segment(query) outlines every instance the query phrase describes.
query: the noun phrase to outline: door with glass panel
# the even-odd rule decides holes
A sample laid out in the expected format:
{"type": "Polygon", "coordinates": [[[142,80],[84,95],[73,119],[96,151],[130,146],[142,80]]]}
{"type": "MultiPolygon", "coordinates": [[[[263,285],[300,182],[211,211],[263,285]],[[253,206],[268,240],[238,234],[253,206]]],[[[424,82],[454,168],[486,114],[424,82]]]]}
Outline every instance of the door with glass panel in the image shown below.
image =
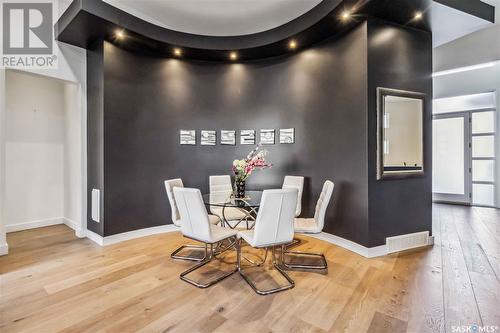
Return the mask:
{"type": "Polygon", "coordinates": [[[469,113],[456,113],[452,115],[435,115],[433,122],[433,197],[434,201],[459,203],[466,204],[471,204],[470,171],[470,155],[471,153],[469,135],[469,113]]]}
{"type": "Polygon", "coordinates": [[[434,200],[483,206],[494,206],[496,201],[495,192],[496,149],[495,145],[497,132],[496,125],[496,92],[491,92],[445,98],[434,100],[433,107],[433,194],[434,200]]]}

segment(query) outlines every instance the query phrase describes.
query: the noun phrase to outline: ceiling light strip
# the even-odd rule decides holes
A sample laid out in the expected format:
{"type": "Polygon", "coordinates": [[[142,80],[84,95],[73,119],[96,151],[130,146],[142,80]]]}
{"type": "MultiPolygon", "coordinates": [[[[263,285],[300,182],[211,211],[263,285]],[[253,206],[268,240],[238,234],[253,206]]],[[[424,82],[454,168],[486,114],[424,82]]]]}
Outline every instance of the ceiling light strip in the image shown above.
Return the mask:
{"type": "Polygon", "coordinates": [[[499,61],[494,61],[492,62],[484,63],[475,65],[462,67],[448,70],[441,71],[433,73],[432,77],[438,77],[453,74],[474,70],[487,68],[495,66],[498,62],[499,61]]]}

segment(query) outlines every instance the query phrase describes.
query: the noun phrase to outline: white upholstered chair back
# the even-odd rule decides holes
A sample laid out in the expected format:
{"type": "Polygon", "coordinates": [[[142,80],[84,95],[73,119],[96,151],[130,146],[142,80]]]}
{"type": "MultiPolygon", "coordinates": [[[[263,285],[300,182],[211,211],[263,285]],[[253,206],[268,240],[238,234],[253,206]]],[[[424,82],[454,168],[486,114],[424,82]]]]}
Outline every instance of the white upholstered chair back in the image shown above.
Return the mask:
{"type": "Polygon", "coordinates": [[[203,242],[208,242],[212,239],[209,218],[199,189],[187,188],[183,188],[175,187],[173,190],[176,203],[179,211],[181,223],[181,231],[183,235],[203,242]]]}
{"type": "Polygon", "coordinates": [[[209,177],[209,181],[210,193],[224,192],[228,192],[228,194],[231,194],[233,190],[230,176],[228,175],[220,175],[216,176],[211,176],[209,177]]]}
{"type": "Polygon", "coordinates": [[[334,187],[334,183],[328,179],[324,184],[319,198],[316,205],[314,217],[317,226],[319,231],[323,230],[325,217],[327,207],[331,199],[334,187]]]}
{"type": "Polygon", "coordinates": [[[258,247],[262,247],[287,243],[293,241],[294,231],[294,218],[297,201],[297,189],[279,189],[275,190],[265,190],[262,196],[261,203],[256,220],[252,246],[258,247]]]}
{"type": "MultiPolygon", "coordinates": [[[[225,199],[230,197],[233,191],[231,180],[231,177],[228,175],[216,175],[209,177],[209,186],[210,194],[213,195],[215,200],[220,202],[225,200],[225,199]]],[[[214,206],[210,206],[210,210],[212,214],[221,215],[221,208],[214,206]]]]}
{"type": "Polygon", "coordinates": [[[301,212],[301,204],[303,191],[304,181],[304,177],[300,176],[285,176],[284,181],[282,187],[283,189],[294,188],[298,190],[297,204],[295,212],[295,217],[296,217],[300,216],[301,212]]]}
{"type": "Polygon", "coordinates": [[[171,208],[171,215],[174,225],[179,226],[180,226],[180,218],[178,209],[174,196],[173,192],[173,188],[178,187],[183,188],[184,186],[182,180],[183,179],[177,178],[176,179],[172,179],[164,181],[164,183],[168,198],[171,208]]]}

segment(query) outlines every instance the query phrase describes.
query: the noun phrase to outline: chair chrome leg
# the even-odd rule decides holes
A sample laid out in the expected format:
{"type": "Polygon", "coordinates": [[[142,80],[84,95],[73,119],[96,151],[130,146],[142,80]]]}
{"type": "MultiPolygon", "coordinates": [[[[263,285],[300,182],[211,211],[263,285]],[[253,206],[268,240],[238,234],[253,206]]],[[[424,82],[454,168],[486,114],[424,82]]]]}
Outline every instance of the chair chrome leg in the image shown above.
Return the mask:
{"type": "Polygon", "coordinates": [[[173,252],[171,254],[171,258],[176,259],[194,261],[200,262],[205,260],[207,257],[207,249],[206,245],[198,245],[186,244],[188,245],[183,245],[178,248],[173,252]],[[204,256],[201,258],[191,256],[187,255],[183,256],[177,254],[180,252],[185,249],[204,249],[205,251],[204,256]]]}
{"type": "MultiPolygon", "coordinates": [[[[243,271],[241,268],[241,241],[240,239],[237,245],[238,269],[239,273],[255,292],[260,295],[267,295],[275,293],[293,288],[295,284],[293,280],[289,277],[287,273],[282,270],[279,263],[276,259],[275,250],[274,246],[272,250],[273,256],[273,264],[277,271],[281,273],[281,275],[285,277],[289,284],[281,287],[264,290],[258,289],[257,287],[249,277],[243,273],[243,271]]],[[[284,245],[282,248],[282,253],[284,250],[284,245]]]]}
{"type": "Polygon", "coordinates": [[[283,264],[286,268],[295,269],[318,269],[320,270],[327,269],[327,262],[325,257],[324,254],[318,253],[312,253],[297,251],[286,251],[285,249],[284,255],[299,255],[304,256],[317,257],[321,258],[322,263],[318,265],[301,263],[295,264],[287,263],[285,259],[283,259],[283,264]]]}
{"type": "Polygon", "coordinates": [[[257,262],[250,259],[246,257],[243,257],[243,259],[244,259],[253,265],[259,267],[263,265],[266,262],[268,253],[268,248],[266,248],[265,251],[264,259],[260,262],[257,262]]]}
{"type": "Polygon", "coordinates": [[[286,244],[286,249],[288,249],[294,247],[298,245],[302,242],[300,239],[296,238],[294,238],[292,242],[288,244],[286,244]]]}
{"type": "Polygon", "coordinates": [[[203,284],[197,281],[188,278],[187,275],[192,272],[202,267],[211,262],[214,257],[213,244],[210,244],[210,254],[207,259],[199,263],[187,270],[180,274],[180,279],[195,286],[199,288],[207,288],[219,282],[233,274],[238,270],[238,267],[231,271],[203,284]]]}

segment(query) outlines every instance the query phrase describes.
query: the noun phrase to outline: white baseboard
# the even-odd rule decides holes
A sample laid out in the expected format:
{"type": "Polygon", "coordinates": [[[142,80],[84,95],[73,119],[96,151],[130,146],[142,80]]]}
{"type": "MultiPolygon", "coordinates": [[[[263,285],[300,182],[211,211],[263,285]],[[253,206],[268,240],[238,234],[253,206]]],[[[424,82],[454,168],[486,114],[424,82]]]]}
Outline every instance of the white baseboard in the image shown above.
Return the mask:
{"type": "MultiPolygon", "coordinates": [[[[106,246],[133,239],[158,234],[169,232],[179,231],[179,228],[172,224],[173,225],[167,225],[141,229],[124,233],[103,237],[89,230],[86,230],[86,237],[90,239],[101,246],[106,246]]],[[[305,234],[307,235],[330,243],[341,247],[367,258],[371,258],[383,256],[388,254],[386,245],[382,245],[369,248],[346,239],[327,233],[323,232],[319,234],[305,234]]],[[[431,235],[429,238],[429,245],[432,245],[431,235]]]]}
{"type": "Polygon", "coordinates": [[[6,243],[2,244],[0,244],[0,256],[5,255],[9,254],[8,253],[8,244],[6,243]]]}
{"type": "Polygon", "coordinates": [[[68,218],[64,218],[66,217],[62,218],[64,224],[70,228],[76,231],[79,231],[77,230],[81,229],[81,225],[77,222],[68,218]]]}
{"type": "Polygon", "coordinates": [[[86,231],[86,236],[90,239],[96,243],[101,246],[106,246],[133,239],[153,235],[170,232],[178,231],[180,229],[173,224],[171,225],[167,225],[148,228],[141,229],[123,233],[109,236],[103,237],[89,230],[86,231]]]}
{"type": "Polygon", "coordinates": [[[63,218],[59,217],[55,218],[52,218],[32,221],[14,224],[10,224],[5,225],[6,233],[14,232],[31,229],[55,225],[59,224],[63,224],[63,218]]]}
{"type": "Polygon", "coordinates": [[[328,233],[322,232],[319,234],[306,234],[309,236],[328,242],[346,249],[356,253],[367,258],[372,258],[386,255],[387,253],[385,245],[369,248],[349,240],[328,233]]]}

